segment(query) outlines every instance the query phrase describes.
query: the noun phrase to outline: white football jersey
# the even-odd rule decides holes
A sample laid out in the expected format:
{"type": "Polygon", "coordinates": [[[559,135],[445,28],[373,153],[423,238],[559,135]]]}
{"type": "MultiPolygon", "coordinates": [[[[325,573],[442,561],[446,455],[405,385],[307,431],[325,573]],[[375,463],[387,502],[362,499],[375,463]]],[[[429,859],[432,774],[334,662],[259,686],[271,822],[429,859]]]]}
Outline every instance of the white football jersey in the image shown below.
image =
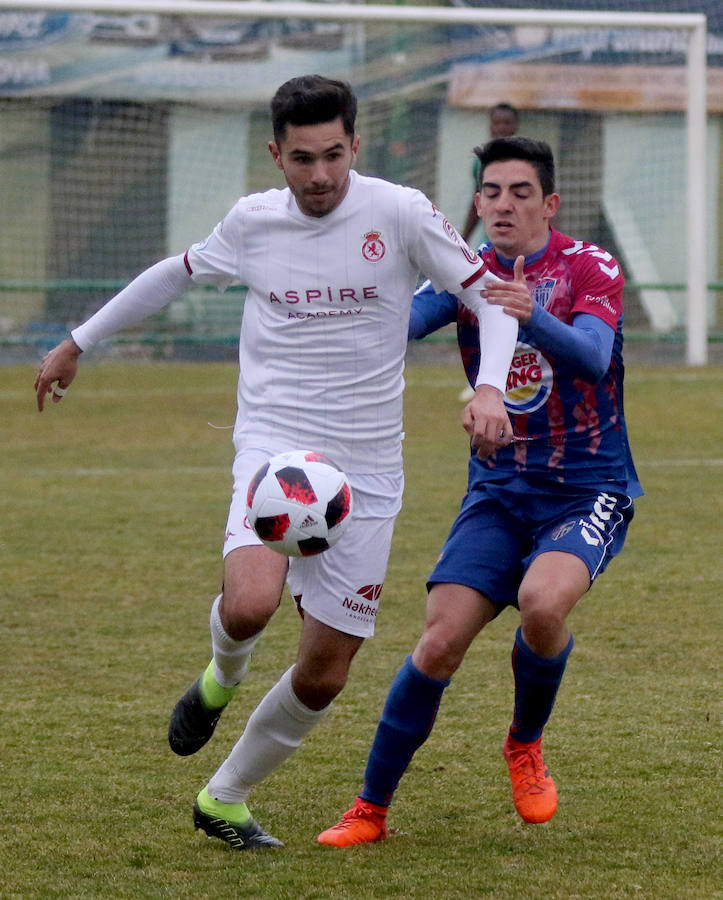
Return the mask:
{"type": "Polygon", "coordinates": [[[235,446],[273,449],[306,448],[323,452],[348,472],[386,472],[401,466],[403,372],[411,301],[421,272],[429,278],[437,289],[460,294],[464,286],[478,281],[485,268],[458,237],[453,227],[421,192],[351,171],[349,190],[340,205],[328,215],[315,219],[300,212],[289,188],[242,197],[206,240],[189,248],[185,262],[193,281],[225,288],[233,284],[248,286],[242,322],[239,352],[238,414],[234,431],[235,446]]]}

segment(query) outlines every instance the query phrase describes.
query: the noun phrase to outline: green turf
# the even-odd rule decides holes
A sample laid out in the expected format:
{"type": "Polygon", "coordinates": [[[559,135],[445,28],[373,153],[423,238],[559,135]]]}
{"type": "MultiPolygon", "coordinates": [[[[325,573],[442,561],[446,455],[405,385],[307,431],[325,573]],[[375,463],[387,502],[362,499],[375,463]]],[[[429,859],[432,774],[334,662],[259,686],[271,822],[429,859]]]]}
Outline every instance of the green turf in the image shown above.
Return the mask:
{"type": "Polygon", "coordinates": [[[505,898],[720,898],[720,640],[723,369],[631,369],[626,392],[632,442],[647,495],[639,504],[626,549],[570,618],[577,642],[546,738],[546,757],[561,793],[558,814],[544,826],[525,826],[514,813],[501,746],[512,706],[509,654],[517,615],[507,611],[478,639],[446,694],[437,726],[403,781],[389,818],[393,831],[387,842],[343,852],[315,845],[315,835],[347,808],[360,784],[366,753],[389,682],[419,633],[424,613],[424,580],[457,507],[464,484],[466,439],[459,425],[461,374],[454,366],[415,366],[408,369],[405,508],[399,520],[376,638],[362,647],[336,709],[289,762],[253,794],[249,805],[261,823],[288,845],[281,853],[238,854],[192,830],[192,799],[229,750],[252,706],[293,660],[299,627],[291,602],[284,603],[257,651],[249,680],[225,714],[210,745],[188,760],[174,757],[166,743],[167,718],[176,699],[209,660],[208,611],[220,581],[220,550],[230,486],[231,432],[218,428],[234,421],[235,370],[232,365],[86,364],[64,402],[36,414],[30,368],[3,367],[0,563],[3,613],[0,622],[0,897],[5,898],[505,898]]]}

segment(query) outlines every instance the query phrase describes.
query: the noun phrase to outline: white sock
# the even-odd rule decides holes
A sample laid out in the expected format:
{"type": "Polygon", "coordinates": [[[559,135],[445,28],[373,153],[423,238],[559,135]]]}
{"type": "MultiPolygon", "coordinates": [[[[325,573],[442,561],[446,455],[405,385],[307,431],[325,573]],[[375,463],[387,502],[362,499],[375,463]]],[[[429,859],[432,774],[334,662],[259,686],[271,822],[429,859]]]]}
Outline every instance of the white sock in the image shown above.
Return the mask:
{"type": "Polygon", "coordinates": [[[263,698],[250,717],[243,734],[227,758],[209,782],[208,790],[211,797],[225,803],[245,802],[253,786],[263,780],[289,757],[298,747],[309,732],[329,711],[331,704],[321,711],[311,710],[301,703],[294,693],[291,682],[293,665],[263,698]]]}
{"type": "Polygon", "coordinates": [[[229,688],[239,684],[247,673],[251,653],[263,632],[241,641],[236,641],[228,635],[223,627],[220,616],[219,609],[222,594],[213,602],[210,618],[210,627],[213,651],[214,671],[214,678],[220,686],[229,688]]]}

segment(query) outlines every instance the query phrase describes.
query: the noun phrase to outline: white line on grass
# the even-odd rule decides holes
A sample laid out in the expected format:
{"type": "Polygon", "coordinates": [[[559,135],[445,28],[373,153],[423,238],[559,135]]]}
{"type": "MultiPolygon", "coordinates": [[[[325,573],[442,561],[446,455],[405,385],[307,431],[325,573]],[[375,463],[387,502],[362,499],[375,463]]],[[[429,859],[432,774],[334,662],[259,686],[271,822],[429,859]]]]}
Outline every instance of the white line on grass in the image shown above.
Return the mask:
{"type": "MultiPolygon", "coordinates": [[[[126,477],[130,474],[143,475],[154,474],[193,475],[227,473],[230,469],[226,466],[165,466],[161,469],[150,467],[124,467],[79,467],[67,470],[65,474],[74,477],[88,477],[111,478],[122,476],[126,477]]],[[[690,467],[694,468],[707,467],[714,468],[723,466],[723,458],[699,459],[688,458],[673,460],[647,460],[638,467],[642,469],[649,468],[661,469],[690,467]]]]}
{"type": "Polygon", "coordinates": [[[663,367],[656,371],[643,367],[631,370],[626,367],[625,378],[626,383],[633,382],[641,382],[653,380],[669,382],[688,382],[717,381],[723,379],[723,367],[718,366],[680,371],[669,371],[663,367]]]}
{"type": "Polygon", "coordinates": [[[702,459],[657,460],[646,460],[638,465],[642,469],[647,467],[656,468],[669,468],[692,467],[718,467],[723,465],[723,459],[717,458],[708,459],[704,458],[702,459]]]}
{"type": "Polygon", "coordinates": [[[228,474],[230,466],[184,466],[174,467],[165,465],[162,469],[147,467],[143,468],[135,467],[81,467],[72,469],[65,473],[75,477],[108,477],[112,478],[121,476],[126,477],[130,475],[157,475],[161,474],[186,475],[216,474],[220,473],[228,474]]]}

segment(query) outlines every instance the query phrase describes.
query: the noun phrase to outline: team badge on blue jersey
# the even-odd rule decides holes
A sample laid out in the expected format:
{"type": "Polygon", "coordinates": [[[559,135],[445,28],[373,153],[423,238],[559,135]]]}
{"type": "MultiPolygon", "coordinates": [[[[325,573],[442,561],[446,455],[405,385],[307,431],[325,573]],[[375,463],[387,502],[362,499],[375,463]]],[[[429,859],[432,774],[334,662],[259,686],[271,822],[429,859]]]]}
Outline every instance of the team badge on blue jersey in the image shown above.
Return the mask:
{"type": "Polygon", "coordinates": [[[538,304],[544,308],[546,308],[550,300],[556,284],[557,279],[548,279],[536,285],[533,292],[533,299],[536,304],[538,304]]]}

